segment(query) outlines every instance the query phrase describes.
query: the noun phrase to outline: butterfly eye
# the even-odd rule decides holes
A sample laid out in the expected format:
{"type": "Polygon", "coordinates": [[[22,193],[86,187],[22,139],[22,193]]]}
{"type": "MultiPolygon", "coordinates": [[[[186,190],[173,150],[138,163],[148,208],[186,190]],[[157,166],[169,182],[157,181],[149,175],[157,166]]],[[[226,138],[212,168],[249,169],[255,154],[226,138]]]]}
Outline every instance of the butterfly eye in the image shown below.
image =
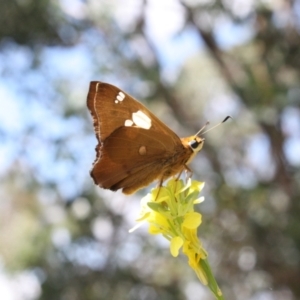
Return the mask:
{"type": "Polygon", "coordinates": [[[198,147],[202,142],[202,141],[199,142],[195,140],[193,140],[189,142],[190,147],[193,149],[197,149],[198,147]]]}
{"type": "Polygon", "coordinates": [[[202,138],[196,137],[196,138],[190,141],[189,142],[189,146],[192,148],[193,152],[199,152],[202,148],[204,143],[202,142],[204,142],[204,138],[202,138]]]}

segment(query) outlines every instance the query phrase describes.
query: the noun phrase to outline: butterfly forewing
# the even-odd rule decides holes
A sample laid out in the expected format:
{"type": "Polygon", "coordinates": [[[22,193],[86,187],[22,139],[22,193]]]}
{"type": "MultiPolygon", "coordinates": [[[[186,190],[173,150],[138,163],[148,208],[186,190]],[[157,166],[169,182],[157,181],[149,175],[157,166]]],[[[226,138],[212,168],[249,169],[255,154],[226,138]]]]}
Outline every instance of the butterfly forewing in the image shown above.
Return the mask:
{"type": "Polygon", "coordinates": [[[94,81],[89,84],[90,85],[87,102],[88,107],[92,114],[97,137],[101,141],[105,140],[108,136],[118,128],[125,125],[126,120],[132,120],[133,114],[140,111],[150,118],[151,122],[151,132],[157,131],[162,132],[171,139],[173,144],[178,143],[179,137],[153,114],[143,105],[125,92],[110,84],[94,81]]]}
{"type": "Polygon", "coordinates": [[[88,106],[91,111],[93,117],[96,134],[99,143],[96,149],[97,155],[91,174],[96,184],[104,188],[115,190],[122,188],[124,193],[132,193],[137,189],[147,185],[155,179],[162,179],[168,173],[177,173],[177,169],[172,169],[168,170],[168,166],[170,165],[180,157],[182,161],[179,162],[178,167],[183,168],[185,162],[190,155],[190,150],[184,147],[180,139],[176,134],[157,118],[145,107],[126,93],[116,87],[109,84],[98,82],[91,82],[88,98],[88,106]]]}

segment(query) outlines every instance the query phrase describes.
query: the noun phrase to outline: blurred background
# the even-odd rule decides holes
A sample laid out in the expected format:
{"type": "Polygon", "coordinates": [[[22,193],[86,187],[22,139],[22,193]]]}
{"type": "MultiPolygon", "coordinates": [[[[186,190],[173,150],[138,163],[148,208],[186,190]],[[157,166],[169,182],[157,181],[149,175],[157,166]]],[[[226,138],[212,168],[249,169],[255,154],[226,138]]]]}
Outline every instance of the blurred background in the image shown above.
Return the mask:
{"type": "Polygon", "coordinates": [[[188,265],[185,257],[171,258],[168,244],[162,238],[148,235],[146,225],[129,235],[128,230],[136,224],[140,200],[152,186],[129,197],[95,187],[89,174],[95,155],[96,140],[90,115],[86,107],[86,98],[90,80],[99,80],[117,85],[141,101],[180,136],[192,135],[207,121],[214,125],[230,114],[234,119],[207,134],[204,148],[190,166],[194,171],[193,178],[206,183],[203,193],[206,201],[198,206],[204,218],[198,234],[208,252],[213,271],[227,300],[300,300],[300,43],[300,0],[126,0],[5,0],[0,3],[0,300],[61,300],[126,299],[149,300],[164,299],[213,300],[209,290],[201,285],[188,265]]]}

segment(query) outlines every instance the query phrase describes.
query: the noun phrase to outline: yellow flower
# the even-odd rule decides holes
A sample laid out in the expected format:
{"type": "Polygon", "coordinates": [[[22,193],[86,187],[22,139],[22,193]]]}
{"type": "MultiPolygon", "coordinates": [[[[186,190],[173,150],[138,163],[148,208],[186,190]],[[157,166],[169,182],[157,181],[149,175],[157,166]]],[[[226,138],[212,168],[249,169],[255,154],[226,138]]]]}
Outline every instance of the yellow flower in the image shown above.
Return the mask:
{"type": "Polygon", "coordinates": [[[141,209],[140,216],[137,221],[142,222],[148,221],[149,225],[149,234],[161,234],[170,241],[170,252],[173,257],[177,257],[181,249],[183,253],[187,256],[190,267],[194,270],[198,278],[204,285],[208,285],[213,292],[217,299],[223,299],[222,294],[211,272],[207,259],[207,253],[197,235],[197,230],[202,221],[202,215],[194,210],[194,205],[202,202],[205,199],[202,197],[198,198],[199,193],[204,188],[204,183],[189,179],[186,184],[181,180],[170,179],[165,186],[153,189],[150,194],[146,195],[141,201],[141,209]]]}
{"type": "MultiPolygon", "coordinates": [[[[149,224],[149,234],[161,234],[170,241],[170,249],[171,255],[175,257],[179,255],[179,250],[184,246],[183,252],[188,256],[190,264],[194,269],[198,263],[200,258],[206,257],[206,253],[197,237],[197,228],[200,226],[202,217],[200,213],[194,211],[194,204],[199,202],[197,198],[204,185],[202,182],[192,181],[190,178],[185,186],[182,180],[181,180],[170,179],[166,186],[153,189],[152,192],[144,197],[141,202],[141,211],[138,221],[147,221],[149,224]],[[196,261],[194,257],[198,257],[196,261]]],[[[204,279],[202,283],[206,283],[204,279]]]]}

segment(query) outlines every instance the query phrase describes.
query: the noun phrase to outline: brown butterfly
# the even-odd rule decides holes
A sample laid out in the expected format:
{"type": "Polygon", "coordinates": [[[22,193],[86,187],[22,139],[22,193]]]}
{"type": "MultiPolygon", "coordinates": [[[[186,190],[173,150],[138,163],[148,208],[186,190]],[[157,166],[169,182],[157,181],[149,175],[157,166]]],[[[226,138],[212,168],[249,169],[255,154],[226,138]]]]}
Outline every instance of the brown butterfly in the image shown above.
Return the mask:
{"type": "Polygon", "coordinates": [[[191,171],[187,166],[198,152],[202,149],[204,143],[204,139],[196,135],[184,138],[180,138],[169,128],[163,123],[143,105],[126,93],[115,86],[105,83],[94,81],[91,82],[87,99],[87,105],[92,114],[96,136],[99,142],[96,148],[97,155],[91,171],[91,175],[97,185],[105,189],[109,189],[113,191],[120,189],[126,194],[130,194],[158,179],[160,184],[169,177],[179,174],[184,170],[191,171]]]}

